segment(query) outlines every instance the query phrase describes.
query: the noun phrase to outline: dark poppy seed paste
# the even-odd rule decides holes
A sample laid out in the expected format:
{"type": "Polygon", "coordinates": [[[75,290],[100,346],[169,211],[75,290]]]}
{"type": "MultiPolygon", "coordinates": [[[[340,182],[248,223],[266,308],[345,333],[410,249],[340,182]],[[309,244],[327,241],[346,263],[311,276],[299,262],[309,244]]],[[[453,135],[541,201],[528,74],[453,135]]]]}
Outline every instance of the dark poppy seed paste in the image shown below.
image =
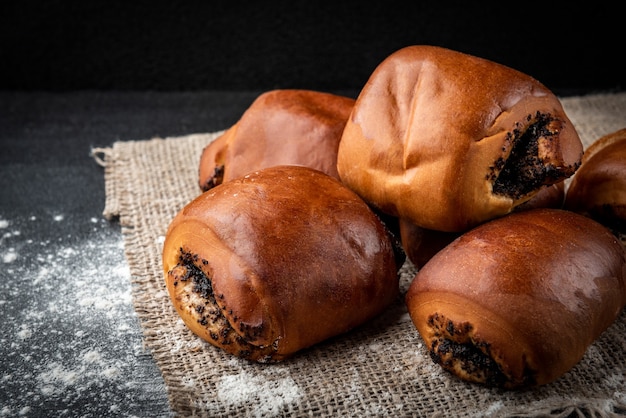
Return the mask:
{"type": "MultiPolygon", "coordinates": [[[[431,342],[430,355],[433,361],[438,364],[444,369],[469,381],[483,384],[492,387],[508,387],[512,384],[517,386],[519,382],[511,382],[510,377],[505,374],[491,351],[488,343],[476,339],[473,335],[473,326],[468,323],[455,323],[438,314],[435,314],[429,317],[428,325],[434,330],[434,336],[431,342]]],[[[524,377],[525,384],[533,382],[531,370],[526,370],[524,377]]]]}
{"type": "MultiPolygon", "coordinates": [[[[504,152],[512,145],[512,149],[507,159],[499,158],[492,166],[487,178],[493,181],[492,189],[494,194],[502,195],[517,200],[538,189],[543,185],[553,184],[565,179],[575,172],[578,167],[556,167],[541,158],[539,148],[540,141],[552,142],[557,138],[561,128],[561,122],[555,119],[550,115],[537,112],[536,116],[528,115],[526,119],[528,125],[523,127],[519,126],[508,133],[503,151],[504,152]]],[[[545,145],[549,148],[553,145],[545,145]]]]}
{"type": "MultiPolygon", "coordinates": [[[[221,307],[217,302],[210,277],[210,267],[207,261],[181,248],[178,263],[168,272],[169,278],[175,286],[177,295],[176,303],[203,327],[207,336],[219,346],[224,347],[233,345],[241,347],[238,357],[259,359],[268,356],[275,351],[275,347],[256,346],[246,341],[245,336],[253,337],[258,330],[248,327],[244,323],[239,323],[240,333],[235,330],[224,313],[228,311],[228,307],[221,307]]],[[[233,321],[237,323],[237,317],[233,317],[233,321]]]]}

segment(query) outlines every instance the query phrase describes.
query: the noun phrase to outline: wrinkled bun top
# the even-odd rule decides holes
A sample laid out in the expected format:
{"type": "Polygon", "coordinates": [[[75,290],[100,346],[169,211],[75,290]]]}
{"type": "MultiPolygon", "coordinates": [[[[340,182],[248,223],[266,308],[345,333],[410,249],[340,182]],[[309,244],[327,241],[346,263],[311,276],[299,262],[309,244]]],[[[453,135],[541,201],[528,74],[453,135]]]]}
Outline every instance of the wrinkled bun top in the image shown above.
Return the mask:
{"type": "Polygon", "coordinates": [[[544,185],[556,183],[572,175],[580,164],[582,144],[574,127],[565,114],[558,98],[538,81],[523,73],[491,61],[442,48],[429,46],[409,46],[392,54],[377,67],[359,95],[340,142],[337,165],[341,180],[370,203],[384,212],[404,218],[421,227],[446,231],[462,231],[489,219],[509,213],[517,205],[529,200],[544,185]]]}
{"type": "Polygon", "coordinates": [[[205,148],[202,152],[199,169],[199,187],[205,191],[221,183],[261,169],[279,165],[300,165],[316,169],[338,179],[336,164],[338,145],[345,125],[355,101],[351,98],[328,93],[306,90],[287,89],[269,91],[260,95],[242,115],[238,122],[205,148]]]}

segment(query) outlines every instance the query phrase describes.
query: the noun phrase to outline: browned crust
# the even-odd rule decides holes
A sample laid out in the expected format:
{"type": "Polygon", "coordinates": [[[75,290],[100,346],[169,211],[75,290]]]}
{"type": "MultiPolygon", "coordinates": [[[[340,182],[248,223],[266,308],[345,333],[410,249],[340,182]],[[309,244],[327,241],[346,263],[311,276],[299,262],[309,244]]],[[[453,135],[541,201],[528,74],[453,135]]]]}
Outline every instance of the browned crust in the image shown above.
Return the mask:
{"type": "Polygon", "coordinates": [[[514,207],[530,199],[545,185],[557,183],[572,175],[579,166],[582,154],[582,143],[556,96],[532,77],[493,62],[442,48],[427,46],[410,46],[393,53],[377,67],[358,97],[341,139],[337,163],[341,180],[371,204],[385,212],[406,219],[423,228],[452,232],[461,232],[485,221],[511,212],[514,207]]]}
{"type": "Polygon", "coordinates": [[[612,229],[618,234],[626,235],[626,128],[609,134],[598,139],[587,149],[583,158],[583,164],[572,179],[567,192],[564,207],[568,209],[590,217],[612,229]]]}
{"type": "MultiPolygon", "coordinates": [[[[446,232],[422,228],[415,225],[404,219],[399,219],[399,232],[402,246],[406,256],[416,267],[420,268],[427,262],[437,253],[463,233],[459,232],[446,232]]],[[[547,186],[545,186],[531,199],[520,205],[515,207],[514,212],[517,212],[539,208],[560,208],[563,206],[564,192],[565,187],[563,182],[547,186]]]]}
{"type": "Polygon", "coordinates": [[[600,224],[588,218],[569,211],[554,209],[535,209],[509,215],[482,225],[462,235],[432,258],[417,274],[406,295],[407,308],[416,327],[436,361],[446,369],[463,379],[506,388],[516,388],[549,383],[560,377],[580,360],[588,347],[618,316],[626,303],[626,255],[614,236],[600,224]]]}
{"type": "Polygon", "coordinates": [[[336,164],[338,145],[346,122],[354,104],[354,99],[329,93],[308,90],[290,89],[281,89],[266,92],[257,97],[236,123],[217,139],[204,147],[199,164],[199,185],[203,192],[221,183],[244,175],[253,171],[278,165],[301,165],[319,170],[338,179],[336,164]]]}
{"type": "Polygon", "coordinates": [[[317,170],[295,166],[277,166],[255,172],[212,188],[184,207],[170,224],[163,249],[164,276],[175,307],[189,328],[201,337],[233,354],[258,361],[278,361],[290,356],[297,351],[362,324],[379,313],[393,301],[399,291],[394,249],[386,227],[361,199],[337,180],[317,170]],[[184,303],[191,298],[179,292],[188,293],[193,287],[181,286],[181,278],[195,268],[204,274],[204,282],[208,281],[214,301],[209,303],[219,306],[219,313],[206,319],[217,318],[219,331],[198,325],[199,316],[193,313],[199,304],[189,307],[184,303]],[[229,331],[225,344],[212,337],[211,333],[220,335],[226,322],[220,320],[222,315],[240,339],[229,331]]]}

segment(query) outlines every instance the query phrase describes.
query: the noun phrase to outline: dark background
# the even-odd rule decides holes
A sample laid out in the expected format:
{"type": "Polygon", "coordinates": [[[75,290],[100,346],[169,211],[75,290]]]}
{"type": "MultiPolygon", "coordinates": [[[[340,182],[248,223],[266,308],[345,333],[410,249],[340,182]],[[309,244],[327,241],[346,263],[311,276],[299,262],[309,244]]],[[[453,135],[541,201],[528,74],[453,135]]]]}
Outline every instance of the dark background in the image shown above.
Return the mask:
{"type": "Polygon", "coordinates": [[[621,63],[626,37],[620,12],[601,1],[585,2],[584,7],[566,3],[552,7],[543,2],[501,2],[487,3],[462,1],[410,2],[334,1],[330,2],[260,1],[145,1],[22,0],[3,2],[0,8],[0,64],[4,74],[0,78],[0,90],[149,90],[186,91],[209,90],[264,90],[276,88],[305,88],[321,90],[359,90],[378,63],[395,50],[413,44],[439,45],[503,63],[531,75],[560,95],[623,90],[626,84],[626,71],[621,63]]]}
{"type": "MultiPolygon", "coordinates": [[[[491,7],[470,2],[346,2],[176,1],[11,0],[0,3],[0,219],[9,224],[0,243],[0,257],[12,248],[19,257],[0,269],[0,318],[0,336],[15,337],[15,328],[40,301],[33,277],[37,277],[41,250],[37,243],[76,248],[122,238],[119,222],[103,222],[105,199],[104,169],[93,160],[92,149],[113,146],[115,142],[213,132],[231,127],[261,91],[277,88],[305,88],[356,95],[376,66],[392,52],[412,44],[439,45],[497,61],[529,74],[560,95],[621,91],[626,87],[623,17],[618,11],[594,0],[582,8],[548,6],[542,3],[500,2],[491,7]],[[65,216],[62,224],[54,220],[59,213],[65,216]],[[21,319],[14,325],[10,318],[21,319]]],[[[129,331],[128,343],[107,337],[107,327],[118,327],[118,317],[103,317],[100,311],[80,308],[85,320],[57,329],[55,323],[68,323],[53,315],[45,320],[56,334],[42,334],[20,346],[27,351],[15,353],[11,344],[0,345],[0,374],[14,378],[0,380],[0,403],[12,416],[28,407],[32,416],[74,415],[171,417],[161,375],[149,352],[143,350],[130,357],[143,332],[138,320],[129,331]],[[62,397],[45,396],[33,380],[53,360],[63,357],[69,363],[86,349],[98,349],[108,358],[119,359],[121,369],[128,371],[128,385],[69,386],[62,397]],[[62,351],[73,343],[75,351],[62,351]]],[[[76,276],[47,277],[61,288],[73,288],[76,276]]],[[[107,264],[105,260],[77,258],[69,265],[107,264]]],[[[113,276],[114,286],[129,286],[122,276],[113,276]]],[[[129,302],[125,312],[134,312],[129,302]]]]}

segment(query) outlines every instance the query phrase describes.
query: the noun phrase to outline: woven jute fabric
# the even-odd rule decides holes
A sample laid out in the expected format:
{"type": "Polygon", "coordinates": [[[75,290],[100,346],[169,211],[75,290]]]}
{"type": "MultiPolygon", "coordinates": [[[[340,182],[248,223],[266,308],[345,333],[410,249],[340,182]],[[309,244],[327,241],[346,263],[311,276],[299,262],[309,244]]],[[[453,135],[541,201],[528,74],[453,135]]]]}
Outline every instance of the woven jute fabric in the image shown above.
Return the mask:
{"type": "MultiPolygon", "coordinates": [[[[625,313],[589,347],[581,362],[554,383],[528,390],[510,391],[488,388],[461,381],[443,370],[431,360],[420,337],[410,319],[403,301],[403,296],[417,270],[407,262],[401,269],[401,296],[385,313],[358,328],[304,350],[291,359],[278,364],[257,364],[236,358],[202,341],[188,330],[174,310],[165,287],[161,261],[161,249],[168,225],[178,211],[199,194],[197,179],[200,152],[220,131],[176,137],[117,142],[100,153],[105,170],[105,217],[119,220],[124,238],[125,250],[131,273],[133,302],[143,330],[145,341],[163,375],[172,409],[177,416],[287,416],[291,417],[312,416],[394,416],[488,417],[515,416],[523,417],[618,416],[626,415],[626,317],[625,313]]],[[[562,103],[586,146],[599,137],[626,126],[626,93],[562,98],[562,103]]]]}

